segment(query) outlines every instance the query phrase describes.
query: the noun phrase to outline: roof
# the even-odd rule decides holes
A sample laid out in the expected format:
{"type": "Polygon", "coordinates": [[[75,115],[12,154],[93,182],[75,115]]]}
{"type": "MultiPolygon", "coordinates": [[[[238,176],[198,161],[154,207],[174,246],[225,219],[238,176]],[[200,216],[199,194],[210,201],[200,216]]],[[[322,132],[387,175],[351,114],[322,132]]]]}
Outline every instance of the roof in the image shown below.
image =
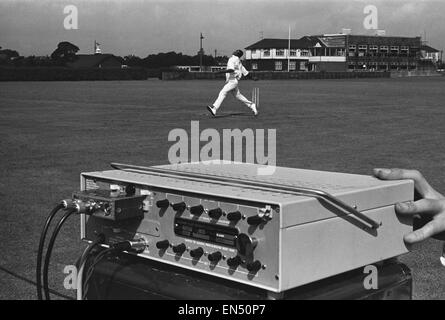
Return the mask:
{"type": "Polygon", "coordinates": [[[423,50],[430,53],[436,53],[440,51],[427,45],[422,45],[421,50],[423,50]]]}
{"type": "Polygon", "coordinates": [[[345,46],[346,39],[346,35],[342,34],[325,34],[327,35],[318,36],[313,38],[317,38],[320,42],[320,45],[326,47],[337,47],[344,48],[345,46]]]}
{"type": "MultiPolygon", "coordinates": [[[[316,47],[341,48],[345,48],[347,43],[352,44],[361,44],[380,45],[384,44],[389,45],[408,45],[412,47],[420,47],[420,37],[410,37],[388,36],[364,35],[329,34],[323,34],[325,35],[305,36],[299,39],[291,39],[291,48],[296,49],[304,49],[316,47]]],[[[265,49],[269,49],[273,48],[278,49],[284,49],[288,48],[288,39],[278,39],[266,38],[268,39],[263,39],[245,48],[246,50],[265,49]]],[[[424,46],[428,52],[437,52],[439,51],[428,46],[424,46]]]]}
{"type": "Polygon", "coordinates": [[[75,68],[88,68],[97,67],[101,64],[106,60],[111,59],[116,59],[120,64],[120,61],[114,55],[110,54],[78,54],[80,55],[76,55],[76,60],[67,64],[67,66],[75,68]]]}
{"type": "MultiPolygon", "coordinates": [[[[263,39],[245,48],[246,50],[265,49],[269,49],[273,48],[278,49],[284,49],[288,48],[289,44],[289,39],[278,39],[266,38],[268,39],[263,39]]],[[[305,36],[300,39],[290,39],[290,47],[293,49],[305,49],[313,47],[316,43],[316,41],[313,37],[309,37],[305,36]]]]}

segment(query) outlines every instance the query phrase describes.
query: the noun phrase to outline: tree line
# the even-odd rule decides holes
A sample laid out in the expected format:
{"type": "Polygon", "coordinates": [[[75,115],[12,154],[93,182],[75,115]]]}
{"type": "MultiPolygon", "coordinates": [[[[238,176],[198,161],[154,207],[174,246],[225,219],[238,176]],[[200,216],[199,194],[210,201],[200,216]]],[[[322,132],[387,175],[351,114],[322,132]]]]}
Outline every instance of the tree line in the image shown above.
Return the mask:
{"type": "MultiPolygon", "coordinates": [[[[17,51],[10,49],[3,49],[0,46],[0,66],[26,67],[30,67],[34,66],[39,67],[64,66],[68,63],[76,60],[79,49],[75,44],[65,41],[59,43],[57,47],[50,56],[21,56],[17,51]]],[[[141,67],[150,69],[165,68],[177,65],[200,65],[200,57],[199,53],[193,56],[183,54],[172,51],[164,53],[151,54],[143,58],[134,55],[120,56],[114,56],[121,61],[121,63],[130,67],[141,67]]],[[[211,55],[202,54],[202,64],[205,66],[212,66],[226,63],[229,57],[225,56],[219,56],[215,57],[211,55]]]]}

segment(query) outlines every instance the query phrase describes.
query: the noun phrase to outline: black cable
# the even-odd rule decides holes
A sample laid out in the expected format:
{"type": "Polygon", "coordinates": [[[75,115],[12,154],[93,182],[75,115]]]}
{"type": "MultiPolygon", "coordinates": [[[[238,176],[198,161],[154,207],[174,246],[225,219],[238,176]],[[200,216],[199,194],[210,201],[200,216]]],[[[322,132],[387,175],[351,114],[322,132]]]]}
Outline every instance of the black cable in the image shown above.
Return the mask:
{"type": "Polygon", "coordinates": [[[43,289],[46,300],[50,300],[49,288],[48,281],[48,272],[50,261],[51,256],[54,244],[58,234],[65,221],[73,214],[78,211],[76,209],[72,209],[68,211],[67,211],[59,221],[50,239],[47,250],[44,263],[43,274],[43,289]]]}
{"type": "MultiPolygon", "coordinates": [[[[105,241],[105,237],[104,234],[99,234],[95,240],[90,244],[89,245],[80,258],[77,264],[78,269],[79,271],[83,264],[84,266],[85,267],[91,254],[91,251],[96,247],[105,241]]],[[[82,287],[83,290],[83,280],[81,285],[82,287]]],[[[78,274],[78,278],[80,276],[79,272],[78,274]]]]}
{"type": "Polygon", "coordinates": [[[90,244],[89,245],[82,255],[77,264],[79,269],[81,267],[83,263],[87,260],[91,252],[95,247],[104,242],[105,238],[106,237],[102,234],[99,234],[95,240],[90,244]]]}
{"type": "MultiPolygon", "coordinates": [[[[37,286],[37,284],[36,282],[29,279],[10,270],[4,267],[0,266],[0,270],[8,274],[13,277],[23,281],[27,283],[32,285],[37,286]]],[[[70,296],[68,296],[57,291],[50,289],[50,292],[55,295],[69,300],[74,300],[74,298],[70,296]]]]}
{"type": "Polygon", "coordinates": [[[85,279],[83,282],[83,289],[82,291],[83,295],[82,299],[84,300],[86,296],[86,294],[88,290],[89,282],[91,280],[92,274],[93,276],[95,266],[108,254],[112,252],[116,252],[116,248],[108,248],[98,253],[91,264],[91,265],[88,266],[88,270],[87,270],[85,279]]]}
{"type": "Polygon", "coordinates": [[[58,204],[49,214],[44,225],[41,235],[39,243],[38,253],[37,253],[36,276],[36,282],[37,296],[38,300],[42,300],[42,283],[41,274],[42,258],[46,236],[51,222],[59,210],[60,210],[65,207],[64,206],[63,204],[58,204]]]}

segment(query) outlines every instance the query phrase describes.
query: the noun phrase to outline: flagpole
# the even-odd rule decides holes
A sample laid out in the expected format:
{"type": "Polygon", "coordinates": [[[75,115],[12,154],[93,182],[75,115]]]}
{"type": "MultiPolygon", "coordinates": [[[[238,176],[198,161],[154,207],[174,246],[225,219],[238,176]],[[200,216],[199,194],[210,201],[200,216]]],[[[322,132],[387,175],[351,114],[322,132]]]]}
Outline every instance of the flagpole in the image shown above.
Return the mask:
{"type": "Polygon", "coordinates": [[[291,37],[291,28],[289,24],[288,42],[288,54],[287,52],[288,56],[288,72],[290,72],[290,49],[291,45],[290,47],[291,37]]]}
{"type": "Polygon", "coordinates": [[[200,63],[200,70],[202,73],[203,61],[203,56],[202,39],[204,38],[201,32],[200,34],[200,49],[199,53],[200,63]]]}

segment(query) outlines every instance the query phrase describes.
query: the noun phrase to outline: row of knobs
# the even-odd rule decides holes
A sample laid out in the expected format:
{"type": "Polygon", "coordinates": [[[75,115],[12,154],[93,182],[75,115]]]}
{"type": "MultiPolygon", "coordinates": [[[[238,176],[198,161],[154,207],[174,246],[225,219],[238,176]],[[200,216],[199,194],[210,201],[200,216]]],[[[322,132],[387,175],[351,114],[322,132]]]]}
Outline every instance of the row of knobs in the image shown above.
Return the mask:
{"type": "MultiPolygon", "coordinates": [[[[248,263],[246,265],[247,270],[254,273],[258,271],[263,267],[260,261],[256,260],[256,261],[248,263]]],[[[227,259],[227,265],[231,268],[236,269],[243,261],[239,256],[235,256],[235,257],[227,259]]],[[[217,251],[207,255],[208,260],[212,263],[218,263],[223,257],[221,252],[217,251]]],[[[204,255],[204,251],[203,248],[199,247],[190,251],[190,256],[195,259],[198,259],[204,255]]],[[[182,255],[186,250],[186,245],[183,243],[176,245],[172,246],[172,251],[176,254],[182,255]]],[[[166,250],[170,245],[169,240],[164,240],[156,242],[156,247],[161,250],[166,250]]]]}
{"type": "MultiPolygon", "coordinates": [[[[174,211],[180,212],[184,211],[187,207],[185,202],[180,202],[173,204],[170,203],[168,199],[164,199],[156,202],[156,207],[163,209],[167,209],[170,205],[174,211]]],[[[213,219],[217,220],[223,215],[223,211],[219,208],[215,208],[208,211],[208,215],[213,219]]],[[[242,215],[239,211],[235,211],[227,214],[226,218],[230,221],[236,222],[242,219],[242,215]]],[[[204,207],[201,205],[197,205],[189,208],[189,210],[192,215],[199,216],[205,211],[204,207]]],[[[260,224],[265,221],[262,217],[256,216],[252,216],[247,218],[247,223],[250,225],[256,225],[260,224]]]]}

